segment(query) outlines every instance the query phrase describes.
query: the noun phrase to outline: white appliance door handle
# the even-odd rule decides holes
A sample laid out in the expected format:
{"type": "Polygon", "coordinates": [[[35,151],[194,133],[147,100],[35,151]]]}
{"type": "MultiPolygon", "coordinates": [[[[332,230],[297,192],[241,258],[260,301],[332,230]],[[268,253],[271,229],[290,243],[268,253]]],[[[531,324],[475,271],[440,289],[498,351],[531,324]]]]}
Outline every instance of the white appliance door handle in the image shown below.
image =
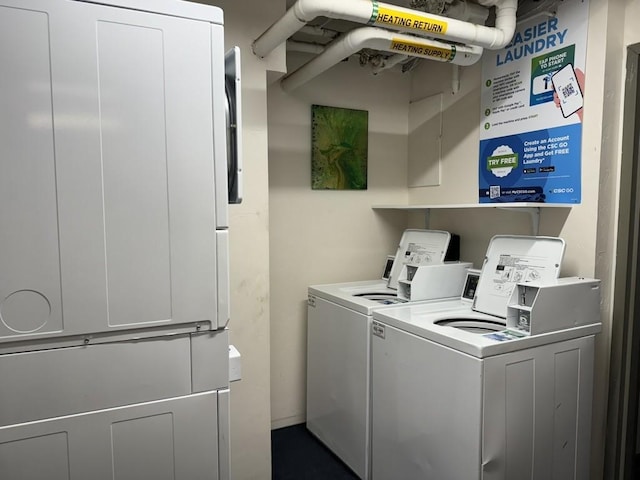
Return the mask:
{"type": "Polygon", "coordinates": [[[242,160],[242,111],[241,88],[241,60],[239,47],[235,46],[225,54],[225,89],[226,95],[227,151],[228,186],[229,194],[228,199],[229,203],[238,204],[242,202],[243,195],[242,160]]]}

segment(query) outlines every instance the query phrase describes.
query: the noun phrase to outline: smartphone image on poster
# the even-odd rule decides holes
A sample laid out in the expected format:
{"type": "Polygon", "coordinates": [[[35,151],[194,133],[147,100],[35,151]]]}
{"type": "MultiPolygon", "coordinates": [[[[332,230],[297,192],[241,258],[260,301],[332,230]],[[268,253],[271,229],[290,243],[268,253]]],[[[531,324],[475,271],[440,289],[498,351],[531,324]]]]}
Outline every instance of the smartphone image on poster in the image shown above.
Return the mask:
{"type": "Polygon", "coordinates": [[[583,95],[576,77],[574,69],[572,64],[568,64],[553,74],[551,78],[555,92],[559,100],[560,107],[564,118],[568,117],[583,107],[583,95]]]}

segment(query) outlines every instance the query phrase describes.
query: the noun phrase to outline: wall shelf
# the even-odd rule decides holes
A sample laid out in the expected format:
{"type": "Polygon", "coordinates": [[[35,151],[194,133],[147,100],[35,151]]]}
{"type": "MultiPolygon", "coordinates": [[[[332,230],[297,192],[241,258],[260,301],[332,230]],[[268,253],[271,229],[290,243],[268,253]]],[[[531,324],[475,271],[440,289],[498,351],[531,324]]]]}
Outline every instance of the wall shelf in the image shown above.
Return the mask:
{"type": "Polygon", "coordinates": [[[540,214],[542,208],[563,208],[567,209],[571,208],[574,204],[558,204],[527,202],[515,202],[511,203],[488,203],[466,204],[417,205],[375,205],[371,207],[375,210],[392,210],[415,211],[425,211],[425,225],[429,227],[430,213],[431,209],[466,209],[489,208],[508,210],[529,214],[531,218],[532,231],[533,235],[538,235],[540,214]]]}

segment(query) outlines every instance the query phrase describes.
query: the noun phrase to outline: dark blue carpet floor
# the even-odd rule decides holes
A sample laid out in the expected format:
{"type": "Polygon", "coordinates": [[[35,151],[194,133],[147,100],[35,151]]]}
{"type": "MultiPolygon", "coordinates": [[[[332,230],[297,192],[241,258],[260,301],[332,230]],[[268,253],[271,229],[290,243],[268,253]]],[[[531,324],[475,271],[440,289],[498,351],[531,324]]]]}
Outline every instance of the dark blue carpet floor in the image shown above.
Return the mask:
{"type": "Polygon", "coordinates": [[[300,424],[271,431],[272,446],[272,480],[358,480],[357,476],[307,430],[305,424],[300,424]]]}

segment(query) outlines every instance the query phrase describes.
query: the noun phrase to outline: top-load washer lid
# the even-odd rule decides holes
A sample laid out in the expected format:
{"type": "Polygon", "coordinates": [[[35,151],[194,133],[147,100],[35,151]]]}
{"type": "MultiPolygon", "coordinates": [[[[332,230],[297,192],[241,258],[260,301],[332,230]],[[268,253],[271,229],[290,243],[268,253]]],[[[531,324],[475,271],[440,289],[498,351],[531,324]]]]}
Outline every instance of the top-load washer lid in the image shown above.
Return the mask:
{"type": "Polygon", "coordinates": [[[354,295],[354,296],[364,298],[384,305],[399,304],[406,303],[408,300],[400,298],[394,293],[363,293],[354,295]]]}
{"type": "Polygon", "coordinates": [[[399,244],[391,271],[388,284],[389,288],[397,290],[399,277],[403,266],[409,263],[419,265],[426,265],[443,263],[449,244],[451,237],[450,232],[435,230],[408,229],[404,231],[399,244]]]}
{"type": "Polygon", "coordinates": [[[454,318],[452,319],[444,319],[435,321],[434,324],[442,326],[448,326],[463,330],[471,333],[480,334],[499,332],[505,329],[505,324],[503,321],[486,319],[464,318],[454,318]]]}
{"type": "Polygon", "coordinates": [[[534,281],[543,282],[552,281],[558,278],[566,244],[563,239],[555,237],[529,236],[508,236],[500,235],[492,238],[489,244],[479,279],[473,306],[473,310],[507,319],[507,306],[516,283],[521,282],[534,281]]]}

